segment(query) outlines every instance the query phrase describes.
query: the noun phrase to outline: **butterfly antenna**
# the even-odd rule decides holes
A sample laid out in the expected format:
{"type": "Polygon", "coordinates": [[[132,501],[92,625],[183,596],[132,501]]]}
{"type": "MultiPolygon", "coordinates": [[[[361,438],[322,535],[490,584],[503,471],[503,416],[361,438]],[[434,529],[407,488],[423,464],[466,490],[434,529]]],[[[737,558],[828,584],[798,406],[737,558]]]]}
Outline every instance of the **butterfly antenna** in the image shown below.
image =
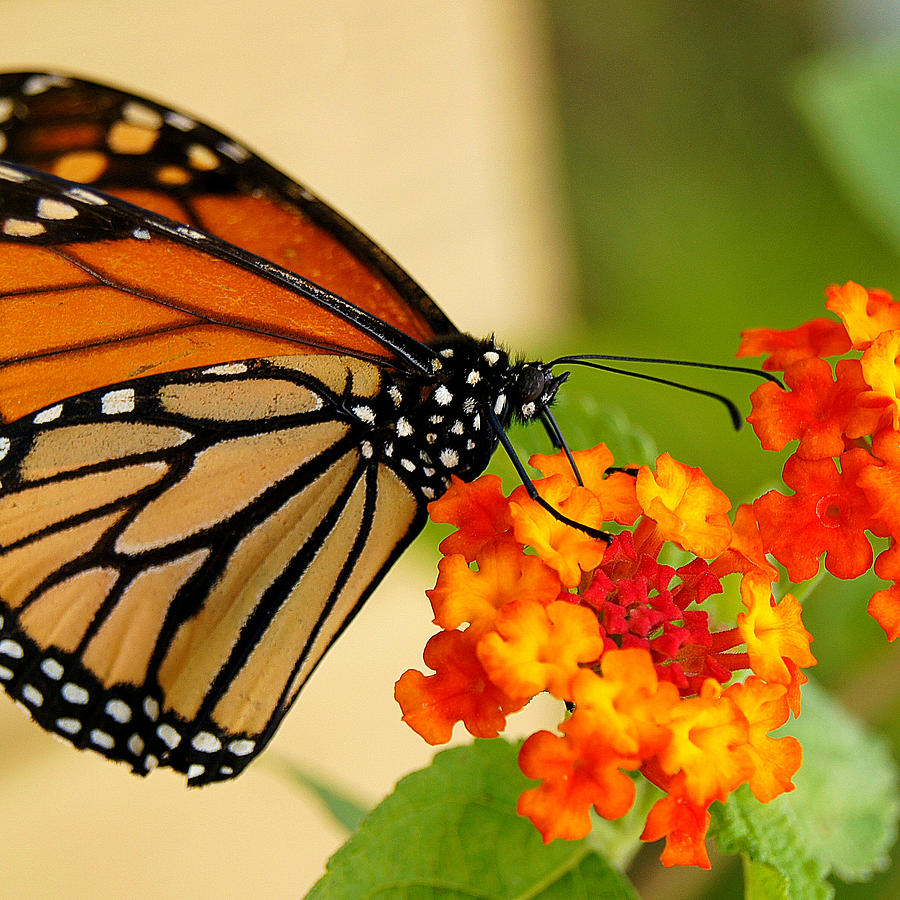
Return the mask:
{"type": "Polygon", "coordinates": [[[599,539],[609,543],[613,536],[606,532],[591,527],[567,517],[540,496],[538,491],[519,458],[492,407],[487,407],[486,412],[489,423],[494,431],[516,470],[530,498],[536,502],[556,519],[561,522],[585,533],[591,537],[599,539]]]}
{"type": "Polygon", "coordinates": [[[559,426],[549,409],[545,409],[541,416],[541,421],[545,428],[553,446],[557,449],[562,449],[566,456],[569,462],[576,479],[578,485],[583,486],[583,481],[571,451],[567,444],[559,426]]]}
{"type": "MultiPolygon", "coordinates": [[[[741,414],[733,401],[721,394],[682,383],[642,373],[589,361],[591,359],[614,359],[614,357],[592,356],[588,357],[563,357],[550,363],[551,366],[559,364],[575,364],[617,374],[621,374],[671,387],[711,398],[723,404],[726,408],[736,431],[741,430],[743,424],[741,414]]],[[[710,367],[734,371],[746,371],[760,375],[779,384],[778,379],[768,373],[763,373],[756,370],[743,370],[738,367],[716,366],[710,367]]],[[[624,358],[629,361],[642,362],[670,362],[666,360],[656,360],[624,358]]],[[[688,365],[696,365],[700,366],[704,364],[684,363],[688,365]]]]}
{"type": "Polygon", "coordinates": [[[547,364],[552,367],[564,364],[583,364],[583,360],[601,360],[613,362],[628,362],[673,365],[731,372],[742,374],[748,374],[774,383],[784,390],[786,388],[780,379],[770,373],[755,368],[666,358],[621,356],[596,354],[584,354],[582,355],[560,357],[547,364]]]}

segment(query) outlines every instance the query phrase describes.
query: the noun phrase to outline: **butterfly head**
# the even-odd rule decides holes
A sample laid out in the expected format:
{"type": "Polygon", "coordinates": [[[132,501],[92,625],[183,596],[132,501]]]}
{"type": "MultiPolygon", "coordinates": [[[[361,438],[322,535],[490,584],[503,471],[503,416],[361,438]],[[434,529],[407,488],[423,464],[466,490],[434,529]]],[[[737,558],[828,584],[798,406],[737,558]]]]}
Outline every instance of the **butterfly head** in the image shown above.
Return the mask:
{"type": "Polygon", "coordinates": [[[568,379],[569,372],[554,375],[550,366],[539,362],[531,363],[521,363],[512,368],[513,380],[509,391],[513,416],[524,422],[539,419],[553,401],[561,385],[568,379]]]}

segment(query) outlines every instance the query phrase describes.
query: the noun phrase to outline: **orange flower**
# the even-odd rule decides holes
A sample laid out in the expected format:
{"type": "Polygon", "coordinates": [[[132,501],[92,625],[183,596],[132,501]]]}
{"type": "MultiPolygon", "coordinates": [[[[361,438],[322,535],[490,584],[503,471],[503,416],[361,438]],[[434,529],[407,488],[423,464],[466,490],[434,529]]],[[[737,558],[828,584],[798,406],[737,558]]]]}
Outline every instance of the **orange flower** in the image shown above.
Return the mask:
{"type": "Polygon", "coordinates": [[[809,648],[812,637],[802,624],[800,603],[790,594],[786,594],[776,606],[772,600],[770,583],[762,577],[747,574],[741,582],[741,595],[748,612],[737,615],[737,626],[746,645],[751,667],[756,674],[766,681],[784,685],[789,685],[792,679],[785,660],[792,660],[799,666],[807,667],[817,663],[809,648]]]}
{"type": "Polygon", "coordinates": [[[637,498],[645,514],[657,523],[657,536],[663,540],[670,540],[685,550],[698,556],[707,558],[716,556],[729,546],[732,536],[732,527],[727,516],[732,504],[725,494],[716,488],[701,469],[689,467],[677,462],[665,452],[658,458],[655,475],[646,465],[640,468],[636,481],[637,498]]]}
{"type": "Polygon", "coordinates": [[[900,428],[900,367],[897,363],[897,359],[900,354],[900,330],[883,333],[874,338],[863,354],[861,361],[861,367],[864,379],[873,391],[890,401],[894,429],[900,428]]]}
{"type": "Polygon", "coordinates": [[[639,759],[652,756],[665,747],[671,737],[667,724],[671,710],[681,702],[677,689],[671,682],[660,681],[649,653],[642,649],[608,650],[601,659],[602,676],[583,668],[572,681],[572,694],[577,710],[561,728],[569,734],[579,734],[587,741],[591,732],[597,735],[621,757],[639,759]]]}
{"type": "MultiPolygon", "coordinates": [[[[509,507],[514,533],[517,540],[534,548],[540,558],[549,566],[557,571],[563,586],[573,587],[579,584],[583,572],[592,570],[600,563],[606,544],[560,521],[538,504],[528,497],[524,487],[520,487],[510,496],[509,507]]],[[[542,497],[556,509],[575,521],[599,529],[603,523],[603,513],[599,501],[586,488],[572,487],[563,476],[555,475],[535,482],[542,497]]]]}
{"type": "Polygon", "coordinates": [[[857,481],[870,505],[873,517],[882,523],[894,538],[900,539],[900,433],[891,429],[886,429],[873,436],[872,453],[876,459],[870,464],[859,471],[857,481]],[[876,460],[884,464],[880,465],[875,464],[876,460]]]}
{"type": "Polygon", "coordinates": [[[796,493],[789,497],[772,490],[753,503],[764,545],[787,568],[790,579],[796,583],[812,578],[818,570],[820,556],[824,551],[826,568],[839,578],[853,578],[867,570],[872,564],[872,548],[864,532],[872,523],[872,511],[864,494],[857,484],[860,472],[873,461],[867,451],[859,448],[842,454],[840,471],[832,460],[804,460],[794,455],[785,463],[783,479],[796,493]]]}
{"type": "Polygon", "coordinates": [[[604,649],[597,619],[590,609],[569,602],[557,601],[545,606],[530,600],[519,600],[505,605],[497,615],[496,630],[485,635],[478,643],[477,655],[491,681],[507,693],[516,696],[532,696],[546,690],[561,699],[571,699],[570,684],[581,663],[596,661],[604,649]]]}
{"type": "Polygon", "coordinates": [[[483,545],[478,556],[478,570],[473,570],[461,554],[446,556],[439,564],[439,575],[435,588],[427,592],[435,614],[434,623],[445,629],[454,629],[470,622],[471,637],[479,636],[494,626],[497,610],[505,604],[515,600],[549,603],[558,596],[562,588],[556,573],[535,556],[524,555],[520,544],[501,539],[483,545]]]}
{"type": "Polygon", "coordinates": [[[871,393],[863,377],[860,362],[854,359],[838,360],[835,380],[830,365],[824,360],[813,357],[797,361],[787,370],[784,379],[791,391],[787,391],[768,381],[752,392],[753,413],[747,418],[765,450],[780,450],[790,441],[799,440],[798,455],[804,458],[817,459],[840,455],[845,449],[844,437],[856,438],[871,434],[876,428],[889,398],[877,396],[866,405],[861,405],[860,397],[871,393]]]}
{"type": "Polygon", "coordinates": [[[424,662],[436,673],[428,677],[415,670],[408,670],[395,685],[395,697],[403,712],[403,720],[430,744],[446,743],[451,737],[454,724],[460,720],[474,737],[492,738],[497,736],[506,725],[506,715],[522,708],[531,697],[510,697],[494,685],[487,677],[476,655],[473,642],[463,631],[441,631],[430,639],[424,651],[424,662]]]}
{"type": "Polygon", "coordinates": [[[458,529],[440,544],[440,550],[445,555],[460,553],[470,562],[486,542],[494,540],[509,528],[508,501],[502,491],[502,482],[498,476],[487,474],[480,477],[469,484],[452,475],[450,488],[438,499],[428,504],[429,515],[434,522],[452,524],[458,529]]]}
{"type": "MultiPolygon", "coordinates": [[[[797,604],[790,595],[773,607],[770,586],[777,574],[766,558],[767,532],[757,525],[754,506],[739,507],[733,528],[727,515],[731,503],[702,473],[661,455],[655,473],[644,467],[636,476],[610,473],[612,457],[604,446],[576,456],[585,486],[579,486],[564,456],[531,458],[548,476],[536,483],[543,499],[571,519],[599,529],[611,518],[622,524],[644,511],[633,531],[623,530],[607,544],[559,521],[518,488],[507,501],[493,478],[455,484],[431,510],[460,529],[441,544],[445,554],[431,598],[436,624],[445,629],[427,642],[424,657],[432,676],[409,670],[398,681],[395,692],[406,722],[432,743],[448,741],[458,720],[475,736],[496,736],[509,715],[542,690],[574,704],[574,713],[559,725],[559,736],[543,730],[526,739],[519,757],[523,773],[541,782],[521,795],[517,810],[531,819],[545,840],[582,838],[591,830],[591,807],[601,816],[618,819],[630,809],[636,792],[630,773],[640,773],[668,794],[651,810],[643,838],[666,837],[664,863],[708,865],[704,840],[709,821],[707,807],[747,781],[758,796],[769,798],[790,788],[800,751],[793,739],[770,740],[768,733],[785,721],[791,703],[799,712],[800,666],[814,663],[797,604]],[[746,609],[735,628],[713,632],[701,604],[722,589],[718,575],[743,572],[746,609]],[[695,556],[678,568],[661,563],[657,557],[668,540],[695,556]],[[721,685],[749,665],[777,685],[752,675],[746,690],[721,685]]],[[[845,452],[842,474],[861,498],[858,458],[845,452]]],[[[884,555],[884,568],[900,570],[892,555],[884,555]]]]}
{"type": "Polygon", "coordinates": [[[826,289],[826,307],[840,317],[851,341],[853,349],[864,349],[882,333],[900,328],[900,304],[895,303],[890,294],[881,289],[867,290],[855,282],[849,281],[842,286],[832,285],[826,289]]]}
{"type": "MultiPolygon", "coordinates": [[[[573,451],[572,455],[582,478],[584,487],[600,501],[605,519],[624,525],[633,525],[641,511],[635,496],[635,478],[624,472],[605,473],[613,466],[613,455],[603,443],[589,451],[573,451]]],[[[571,465],[563,454],[549,455],[535,454],[529,460],[530,465],[542,472],[545,477],[560,475],[566,478],[573,487],[578,485],[571,465]]]]}
{"type": "Polygon", "coordinates": [[[798,770],[802,760],[802,749],[798,741],[792,737],[773,738],[768,735],[787,721],[790,712],[785,688],[779,684],[766,684],[759,678],[751,676],[743,683],[736,683],[728,687],[725,693],[743,713],[749,725],[748,741],[745,749],[754,764],[749,780],[750,789],[760,802],[768,802],[783,793],[792,791],[795,787],[791,780],[798,770]]]}
{"type": "Polygon", "coordinates": [[[890,641],[895,640],[900,634],[900,582],[896,581],[890,587],[876,592],[869,601],[868,612],[882,627],[890,641]]]}
{"type": "Polygon", "coordinates": [[[671,794],[656,802],[648,815],[641,839],[645,841],[655,841],[665,837],[666,845],[660,861],[667,867],[678,865],[694,865],[708,870],[711,866],[705,844],[705,840],[711,817],[706,806],[693,804],[683,797],[671,794]]]}
{"type": "Polygon", "coordinates": [[[519,755],[519,766],[527,777],[541,780],[543,784],[522,793],[517,806],[518,813],[529,818],[548,843],[557,838],[576,840],[585,837],[591,830],[590,810],[593,805],[600,814],[610,819],[622,817],[630,808],[635,796],[634,783],[618,768],[622,761],[610,753],[602,741],[584,741],[570,736],[558,737],[545,730],[530,736],[523,745],[519,755]]]}
{"type": "Polygon", "coordinates": [[[800,359],[817,356],[824,357],[842,354],[849,350],[851,345],[845,329],[841,324],[830,319],[818,318],[791,330],[753,329],[743,331],[737,357],[744,357],[771,354],[761,367],[768,371],[784,371],[793,363],[800,359]]]}
{"type": "Polygon", "coordinates": [[[707,806],[713,800],[725,801],[729,793],[750,777],[753,772],[753,762],[743,748],[749,737],[749,727],[746,719],[733,702],[722,694],[722,686],[713,679],[707,679],[698,697],[683,699],[672,711],[667,723],[672,732],[672,739],[658,755],[659,764],[663,772],[669,775],[680,774],[683,780],[683,794],[687,800],[700,806],[707,806]]]}

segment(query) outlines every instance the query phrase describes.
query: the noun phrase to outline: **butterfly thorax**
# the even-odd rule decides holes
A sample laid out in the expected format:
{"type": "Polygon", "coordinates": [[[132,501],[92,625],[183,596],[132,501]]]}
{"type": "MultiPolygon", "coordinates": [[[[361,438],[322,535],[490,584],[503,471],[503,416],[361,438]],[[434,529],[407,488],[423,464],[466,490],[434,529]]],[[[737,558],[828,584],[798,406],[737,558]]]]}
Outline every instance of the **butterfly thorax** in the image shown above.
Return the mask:
{"type": "Polygon", "coordinates": [[[433,375],[421,382],[417,379],[398,379],[386,389],[397,402],[399,414],[393,427],[394,434],[384,443],[383,452],[397,470],[429,500],[440,496],[448,486],[452,475],[468,481],[478,476],[487,466],[499,440],[495,425],[506,428],[511,420],[527,421],[539,417],[552,401],[565,376],[555,377],[543,363],[513,363],[506,352],[489,339],[477,340],[467,335],[460,335],[433,345],[439,352],[433,363],[433,375]]]}

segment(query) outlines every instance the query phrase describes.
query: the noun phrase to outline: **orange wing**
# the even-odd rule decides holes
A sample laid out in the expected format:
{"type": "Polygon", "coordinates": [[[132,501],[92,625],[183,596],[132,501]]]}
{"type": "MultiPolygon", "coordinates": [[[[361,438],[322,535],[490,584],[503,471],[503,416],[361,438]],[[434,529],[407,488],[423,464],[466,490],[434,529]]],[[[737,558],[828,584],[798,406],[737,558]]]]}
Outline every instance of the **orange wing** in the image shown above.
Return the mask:
{"type": "Polygon", "coordinates": [[[0,147],[6,160],[52,172],[70,183],[27,175],[13,165],[0,181],[0,421],[10,421],[64,397],[138,376],[263,356],[334,350],[404,368],[425,369],[434,355],[420,343],[457,330],[407,274],[353,226],[306,190],[221,133],[160,105],[90,82],[43,74],[0,74],[0,147]],[[108,193],[187,225],[186,229],[109,200],[108,193]],[[222,238],[212,242],[202,231],[222,238]]]}
{"type": "Polygon", "coordinates": [[[0,164],[0,417],[9,422],[56,401],[96,388],[152,374],[264,356],[337,351],[402,369],[427,371],[434,353],[404,333],[311,283],[215,238],[140,209],[49,176],[0,164]]]}

